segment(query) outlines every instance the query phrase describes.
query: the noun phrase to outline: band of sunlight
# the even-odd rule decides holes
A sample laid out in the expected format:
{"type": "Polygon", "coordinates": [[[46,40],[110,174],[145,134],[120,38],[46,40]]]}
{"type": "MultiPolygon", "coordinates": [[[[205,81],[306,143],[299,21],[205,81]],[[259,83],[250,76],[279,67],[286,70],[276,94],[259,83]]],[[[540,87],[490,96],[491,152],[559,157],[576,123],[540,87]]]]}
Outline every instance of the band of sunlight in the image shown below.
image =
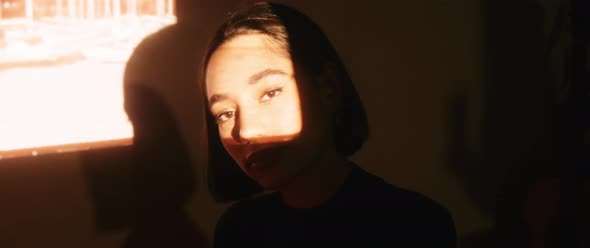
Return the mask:
{"type": "MultiPolygon", "coordinates": [[[[36,18],[8,18],[0,15],[0,160],[3,152],[32,148],[128,139],[133,136],[133,128],[124,111],[123,104],[123,74],[126,62],[136,45],[146,36],[165,26],[175,23],[177,19],[171,14],[169,5],[165,10],[164,0],[152,1],[157,8],[154,14],[143,14],[137,10],[117,15],[87,16],[66,17],[62,16],[47,16],[36,18]]],[[[45,1],[43,6],[38,4],[35,8],[49,7],[56,1],[45,1]]],[[[142,3],[147,1],[136,1],[142,3]]]]}

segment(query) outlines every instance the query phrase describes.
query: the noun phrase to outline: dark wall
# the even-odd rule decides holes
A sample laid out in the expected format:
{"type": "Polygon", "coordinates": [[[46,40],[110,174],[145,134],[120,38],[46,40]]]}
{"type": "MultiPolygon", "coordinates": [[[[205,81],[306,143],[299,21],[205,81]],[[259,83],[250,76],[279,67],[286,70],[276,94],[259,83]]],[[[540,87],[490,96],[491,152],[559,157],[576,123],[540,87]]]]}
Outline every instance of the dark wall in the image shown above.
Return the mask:
{"type": "Polygon", "coordinates": [[[333,1],[303,3],[299,1],[288,1],[308,13],[324,28],[343,58],[350,71],[368,111],[371,131],[369,142],[354,158],[364,168],[386,178],[389,182],[421,192],[433,198],[449,208],[453,215],[460,233],[468,232],[490,224],[490,220],[483,214],[465,194],[461,180],[446,164],[447,146],[448,105],[451,98],[458,94],[462,95],[468,103],[466,109],[470,116],[463,121],[465,126],[462,131],[465,140],[473,149],[477,149],[479,138],[478,128],[481,116],[482,54],[481,1],[384,1],[339,2],[335,11],[333,1]]]}

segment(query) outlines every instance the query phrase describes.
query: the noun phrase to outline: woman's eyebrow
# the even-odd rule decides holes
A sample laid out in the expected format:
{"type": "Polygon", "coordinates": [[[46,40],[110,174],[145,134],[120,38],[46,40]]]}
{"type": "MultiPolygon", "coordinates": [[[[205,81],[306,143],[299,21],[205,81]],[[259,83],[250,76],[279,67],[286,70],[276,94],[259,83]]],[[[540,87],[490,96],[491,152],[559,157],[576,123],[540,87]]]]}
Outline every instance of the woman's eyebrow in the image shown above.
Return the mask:
{"type": "Polygon", "coordinates": [[[282,70],[276,69],[266,69],[254,74],[249,77],[248,84],[252,85],[258,82],[262,79],[268,76],[275,75],[288,75],[288,73],[282,70]]]}
{"type": "Polygon", "coordinates": [[[209,106],[213,106],[216,103],[223,100],[227,99],[227,96],[223,94],[213,94],[209,99],[209,106]]]}

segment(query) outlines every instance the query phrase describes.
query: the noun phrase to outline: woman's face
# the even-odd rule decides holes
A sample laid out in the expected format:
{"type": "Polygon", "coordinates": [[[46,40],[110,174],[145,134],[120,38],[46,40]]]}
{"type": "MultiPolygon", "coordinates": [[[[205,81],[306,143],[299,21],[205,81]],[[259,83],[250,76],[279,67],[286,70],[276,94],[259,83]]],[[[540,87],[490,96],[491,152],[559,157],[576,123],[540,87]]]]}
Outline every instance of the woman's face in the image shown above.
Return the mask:
{"type": "Polygon", "coordinates": [[[303,92],[295,77],[293,63],[288,53],[274,44],[267,35],[260,34],[243,34],[223,43],[212,55],[208,64],[206,74],[206,92],[211,114],[216,118],[220,137],[224,147],[245,173],[267,189],[275,189],[288,182],[310,163],[318,151],[325,145],[326,135],[321,131],[324,126],[319,110],[313,110],[314,114],[302,115],[313,109],[307,108],[305,112],[302,106],[302,99],[308,100],[306,106],[313,106],[311,90],[303,92]],[[304,122],[306,126],[314,126],[303,131],[304,122]]]}

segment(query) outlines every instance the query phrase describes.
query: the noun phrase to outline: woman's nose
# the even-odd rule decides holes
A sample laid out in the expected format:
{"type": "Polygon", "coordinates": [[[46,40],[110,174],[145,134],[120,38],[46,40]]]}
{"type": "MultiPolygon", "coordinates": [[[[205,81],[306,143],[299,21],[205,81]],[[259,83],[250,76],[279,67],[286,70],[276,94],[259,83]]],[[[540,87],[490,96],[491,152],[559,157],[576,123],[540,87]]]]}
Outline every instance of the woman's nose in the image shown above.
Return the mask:
{"type": "Polygon", "coordinates": [[[255,143],[259,139],[263,137],[265,133],[265,129],[263,124],[264,120],[259,116],[254,113],[240,112],[237,117],[236,125],[234,126],[233,135],[235,140],[242,143],[255,143]]]}

